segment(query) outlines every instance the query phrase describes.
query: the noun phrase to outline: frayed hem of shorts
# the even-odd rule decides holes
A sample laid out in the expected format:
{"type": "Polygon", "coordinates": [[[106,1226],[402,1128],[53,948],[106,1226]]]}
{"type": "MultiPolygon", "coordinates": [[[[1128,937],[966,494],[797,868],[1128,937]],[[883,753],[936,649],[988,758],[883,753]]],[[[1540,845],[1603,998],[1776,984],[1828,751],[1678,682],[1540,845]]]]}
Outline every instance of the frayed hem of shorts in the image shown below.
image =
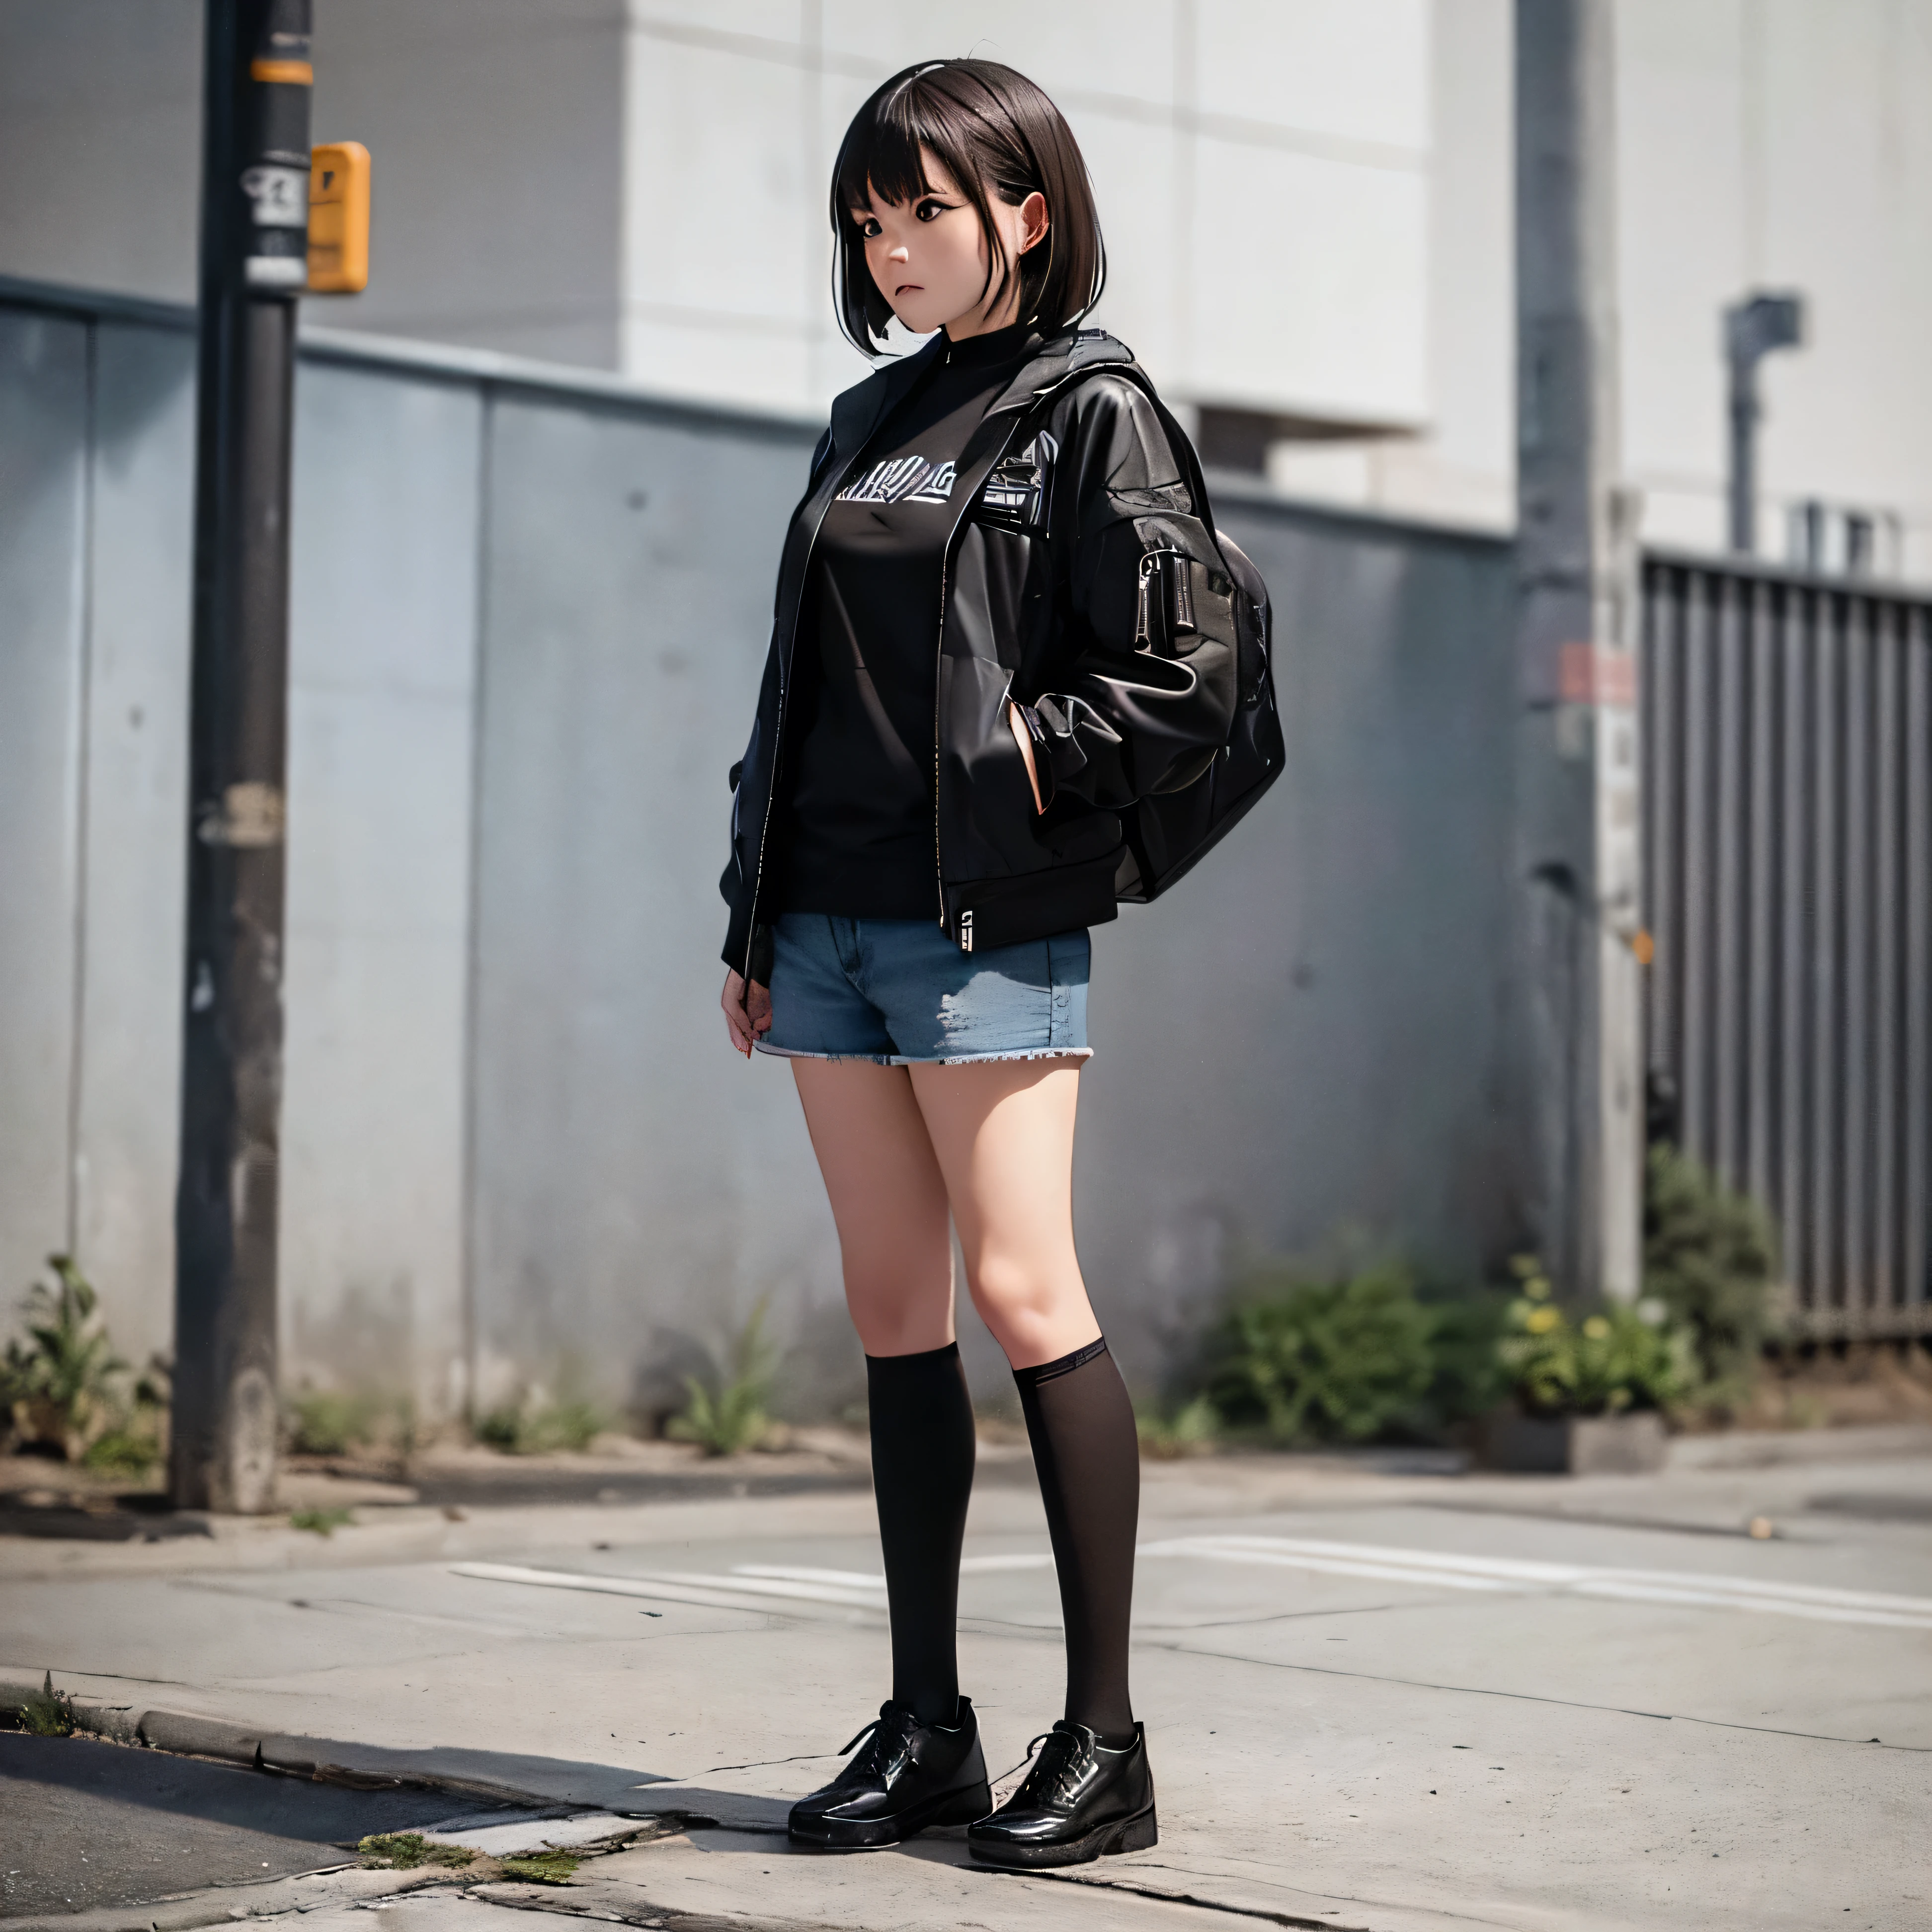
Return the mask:
{"type": "Polygon", "coordinates": [[[756,1051],[776,1057],[812,1059],[830,1062],[857,1061],[887,1066],[926,1065],[950,1066],[1002,1061],[1024,1061],[1048,1059],[1087,1059],[1096,1052],[1091,1046],[1058,1047],[954,1055],[913,1056],[860,1053],[836,1053],[769,1045],[761,1040],[754,1043],[756,1051]]]}

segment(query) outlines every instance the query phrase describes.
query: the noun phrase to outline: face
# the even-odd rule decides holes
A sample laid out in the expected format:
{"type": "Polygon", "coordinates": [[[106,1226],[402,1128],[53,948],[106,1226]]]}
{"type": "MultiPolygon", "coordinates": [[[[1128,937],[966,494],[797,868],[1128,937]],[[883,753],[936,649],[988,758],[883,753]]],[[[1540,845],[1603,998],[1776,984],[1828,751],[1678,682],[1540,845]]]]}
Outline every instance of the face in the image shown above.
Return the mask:
{"type": "MultiPolygon", "coordinates": [[[[956,340],[1017,320],[1018,278],[995,310],[986,288],[990,251],[976,212],[929,149],[922,149],[924,174],[932,190],[913,202],[890,203],[878,200],[850,212],[863,236],[867,268],[887,303],[909,332],[923,335],[943,328],[956,340]]],[[[990,213],[1012,262],[1045,237],[1048,221],[1045,199],[1036,191],[1016,208],[991,196],[990,213]]]]}

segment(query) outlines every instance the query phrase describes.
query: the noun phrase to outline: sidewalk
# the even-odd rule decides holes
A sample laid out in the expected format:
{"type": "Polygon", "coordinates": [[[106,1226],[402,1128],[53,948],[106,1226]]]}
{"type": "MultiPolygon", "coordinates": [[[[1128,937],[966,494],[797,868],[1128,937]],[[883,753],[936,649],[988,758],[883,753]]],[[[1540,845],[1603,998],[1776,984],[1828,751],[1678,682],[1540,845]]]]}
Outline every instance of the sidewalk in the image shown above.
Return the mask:
{"type": "MultiPolygon", "coordinates": [[[[308,1927],[376,1904],[406,1916],[390,1932],[517,1932],[502,1908],[692,1928],[1154,1927],[1256,1923],[1430,1932],[1474,1928],[1917,1928],[1932,1922],[1923,1825],[1932,1774],[1932,1462],[1924,1432],[1842,1431],[1795,1462],[1792,1438],[1713,1448],[1661,1477],[1576,1482],[1408,1474],[1294,1458],[1224,1458],[1148,1467],[1137,1610],[1136,1699],[1154,1742],[1162,1838],[1154,1850],[1054,1876],[994,1875],[974,1868],[957,1833],[857,1859],[792,1855],[781,1836],[786,1804],[824,1778],[884,1692],[884,1600],[868,1497],[861,1493],[499,1508],[368,1507],[327,1540],[265,1524],[217,1522],[210,1536],[124,1545],[0,1538],[0,1694],[54,1676],[101,1730],[312,1777],[419,1779],[462,1794],[614,1815],[582,1830],[650,1840],[586,1859],[567,1888],[352,1871],[92,1914],[70,1925],[168,1927],[299,1912],[308,1927]]],[[[1015,1766],[1059,1708],[1058,1602],[1037,1499],[1028,1485],[994,1481],[976,1498],[963,1592],[962,1667],[997,1770],[1015,1766]]]]}

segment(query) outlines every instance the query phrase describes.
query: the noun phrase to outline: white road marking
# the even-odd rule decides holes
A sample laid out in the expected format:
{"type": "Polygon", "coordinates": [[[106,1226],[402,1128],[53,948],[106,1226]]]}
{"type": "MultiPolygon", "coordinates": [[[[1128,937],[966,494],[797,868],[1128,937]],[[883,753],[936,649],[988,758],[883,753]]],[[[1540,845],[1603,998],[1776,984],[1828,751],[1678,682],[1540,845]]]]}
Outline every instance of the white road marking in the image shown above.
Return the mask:
{"type": "Polygon", "coordinates": [[[731,1574],[734,1576],[832,1585],[838,1587],[881,1592],[886,1588],[886,1578],[881,1574],[811,1568],[748,1564],[733,1566],[731,1574]]]}
{"type": "Polygon", "coordinates": [[[764,1607],[757,1599],[776,1597],[869,1608],[879,1607],[879,1593],[836,1588],[821,1585],[686,1573],[653,1573],[634,1577],[538,1569],[515,1565],[469,1562],[451,1566],[452,1574],[476,1580],[691,1604],[710,1607],[743,1610],[764,1607]]]}
{"type": "Polygon", "coordinates": [[[1932,1599],[1698,1573],[1618,1568],[1477,1556],[1322,1540],[1234,1535],[1180,1538],[1142,1546],[1139,1554],[1274,1564],[1320,1573],[1348,1574],[1462,1589],[1540,1592],[1662,1604],[1687,1604],[1882,1627],[1932,1630],[1932,1599]]]}
{"type": "MultiPolygon", "coordinates": [[[[1932,1630],[1932,1599],[1706,1574],[1621,1568],[1258,1534],[1226,1534],[1168,1539],[1140,1545],[1138,1556],[1286,1568],[1316,1574],[1474,1592],[1566,1594],[1600,1600],[1727,1610],[1877,1627],[1932,1630]]],[[[719,1608],[754,1610],[782,1599],[876,1610],[884,1607],[885,1578],[880,1574],[802,1566],[745,1564],[724,1574],[670,1571],[622,1576],[474,1562],[452,1565],[454,1574],[476,1579],[681,1602],[719,1608]]],[[[964,1575],[1052,1568],[1050,1554],[1017,1553],[968,1558],[960,1566],[964,1575]]]]}

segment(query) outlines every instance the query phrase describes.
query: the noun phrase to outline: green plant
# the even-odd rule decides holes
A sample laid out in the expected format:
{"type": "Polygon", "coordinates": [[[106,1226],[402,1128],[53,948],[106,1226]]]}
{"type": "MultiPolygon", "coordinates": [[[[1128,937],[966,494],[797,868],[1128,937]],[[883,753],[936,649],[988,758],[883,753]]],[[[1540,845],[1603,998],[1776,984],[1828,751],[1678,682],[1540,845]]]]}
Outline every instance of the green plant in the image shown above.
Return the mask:
{"type": "Polygon", "coordinates": [[[72,1706],[66,1694],[56,1690],[52,1684],[50,1671],[46,1673],[42,1690],[28,1698],[20,1707],[18,1714],[21,1728],[32,1735],[47,1737],[63,1737],[70,1735],[74,1728],[72,1706]]]}
{"type": "Polygon", "coordinates": [[[506,1876],[527,1882],[560,1886],[568,1882],[581,1862],[577,1855],[552,1849],[505,1858],[500,1862],[506,1876]]]}
{"type": "Polygon", "coordinates": [[[16,1428],[26,1442],[55,1447],[69,1460],[80,1460],[91,1442],[112,1426],[118,1412],[116,1384],[128,1366],[112,1352],[105,1323],[98,1315],[97,1293],[70,1256],[58,1253],[48,1258],[58,1286],[36,1283],[25,1301],[26,1340],[10,1340],[0,1366],[0,1393],[11,1406],[16,1428]]]}
{"type": "Polygon", "coordinates": [[[1691,1334],[1702,1398],[1718,1405],[1735,1405],[1748,1394],[1775,1324],[1773,1297],[1778,1265],[1775,1228],[1766,1211],[1748,1197],[1729,1191],[1701,1162],[1673,1147],[1653,1146],[1647,1164],[1645,1207],[1644,1291],[1691,1334]]]}
{"type": "Polygon", "coordinates": [[[766,1305],[761,1299],[731,1342],[726,1361],[708,1384],[693,1375],[683,1378],[688,1400],[686,1410],[667,1424],[667,1433],[676,1438],[694,1442],[710,1455],[730,1455],[755,1447],[771,1427],[767,1408],[775,1375],[776,1353],[763,1332],[766,1305]]]}
{"type": "Polygon", "coordinates": [[[1497,1356],[1520,1406],[1528,1414],[1595,1415],[1670,1406],[1696,1384],[1696,1373],[1690,1334],[1668,1324],[1660,1308],[1610,1304],[1575,1322],[1556,1303],[1550,1278],[1534,1257],[1520,1257],[1512,1264],[1521,1291],[1508,1306],[1497,1356]]]}
{"type": "Polygon", "coordinates": [[[487,1412],[474,1421],[473,1432],[478,1441],[488,1447],[506,1453],[514,1453],[518,1446],[522,1417],[521,1408],[518,1405],[502,1406],[487,1412]]]}
{"type": "Polygon", "coordinates": [[[1400,1264],[1384,1262],[1328,1282],[1300,1280],[1282,1264],[1250,1270],[1208,1342],[1205,1390],[1219,1416],[1230,1426],[1255,1430],[1276,1442],[1367,1440],[1418,1412],[1430,1382],[1430,1316],[1416,1298],[1411,1276],[1400,1264]]]}
{"type": "Polygon", "coordinates": [[[320,1456],[338,1456],[373,1439],[375,1406],[367,1396],[336,1390],[309,1390],[294,1398],[291,1407],[290,1447],[296,1453],[320,1456]]]}
{"type": "Polygon", "coordinates": [[[484,1414],[475,1424],[474,1432],[480,1442],[506,1453],[530,1455],[562,1450],[580,1452],[611,1424],[608,1414],[596,1404],[580,1398],[568,1398],[560,1401],[507,1405],[484,1414]]]}
{"type": "Polygon", "coordinates": [[[1204,1395],[1197,1395],[1171,1408],[1152,1405],[1136,1408],[1136,1428],[1142,1454],[1162,1460],[1172,1460],[1210,1450],[1220,1428],[1220,1418],[1211,1400],[1204,1395]]]}
{"type": "Polygon", "coordinates": [[[353,1522],[352,1511],[345,1507],[310,1507],[291,1511],[289,1520],[292,1528],[312,1532],[328,1538],[336,1528],[347,1526],[353,1522]]]}
{"type": "Polygon", "coordinates": [[[1508,1378],[1498,1356],[1498,1346],[1506,1322],[1509,1297],[1491,1288],[1439,1289],[1424,1300],[1430,1319],[1430,1348],[1432,1372],[1424,1407],[1433,1430],[1447,1431],[1487,1414],[1508,1394],[1508,1378]]]}
{"type": "Polygon", "coordinates": [[[118,1425],[110,1428],[88,1447],[82,1460],[88,1468],[106,1474],[134,1478],[146,1476],[161,1457],[160,1445],[152,1434],[135,1426],[118,1425]]]}
{"type": "Polygon", "coordinates": [[[472,1864],[478,1855],[470,1848],[428,1841],[420,1832],[408,1832],[364,1836],[357,1844],[358,1862],[366,1868],[410,1870],[428,1864],[459,1869],[472,1864]]]}

